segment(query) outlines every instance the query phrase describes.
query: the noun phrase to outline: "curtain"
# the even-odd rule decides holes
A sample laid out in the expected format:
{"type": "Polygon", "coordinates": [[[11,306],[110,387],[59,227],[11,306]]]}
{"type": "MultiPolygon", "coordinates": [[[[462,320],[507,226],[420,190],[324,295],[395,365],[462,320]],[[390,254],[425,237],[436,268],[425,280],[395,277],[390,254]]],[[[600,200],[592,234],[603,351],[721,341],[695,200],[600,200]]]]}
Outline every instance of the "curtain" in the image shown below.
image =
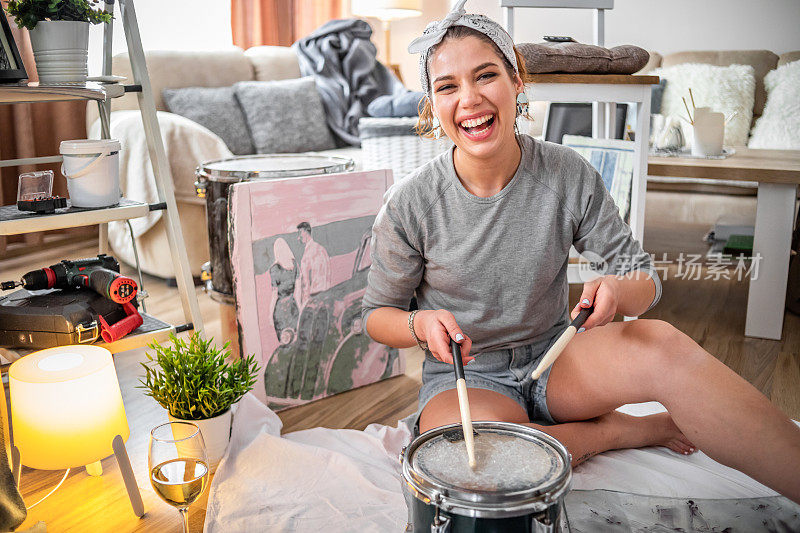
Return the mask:
{"type": "Polygon", "coordinates": [[[231,0],[231,21],[234,44],[244,49],[261,45],[273,45],[288,46],[308,34],[329,20],[343,17],[343,0],[231,0]]]}
{"type": "MultiPolygon", "coordinates": [[[[0,159],[14,159],[58,155],[61,140],[86,138],[86,101],[73,102],[54,102],[31,104],[0,105],[0,159]]],[[[17,167],[8,167],[0,169],[0,205],[16,204],[17,181],[20,173],[38,170],[54,170],[54,194],[66,197],[66,182],[60,173],[60,164],[17,167]]],[[[30,82],[38,81],[28,30],[19,30],[13,21],[9,19],[13,37],[22,57],[30,82]]],[[[41,242],[42,234],[29,234],[25,236],[7,238],[0,236],[0,254],[4,254],[8,242],[22,241],[33,244],[41,242]]]]}

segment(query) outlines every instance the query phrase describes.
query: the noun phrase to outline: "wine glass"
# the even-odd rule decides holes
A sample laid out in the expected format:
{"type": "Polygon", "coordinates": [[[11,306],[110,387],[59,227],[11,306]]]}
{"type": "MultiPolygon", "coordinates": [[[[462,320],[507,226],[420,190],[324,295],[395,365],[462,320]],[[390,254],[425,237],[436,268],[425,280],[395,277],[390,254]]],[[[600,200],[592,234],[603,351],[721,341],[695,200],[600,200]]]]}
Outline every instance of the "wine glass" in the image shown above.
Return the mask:
{"type": "Polygon", "coordinates": [[[209,469],[206,447],[199,429],[195,424],[188,422],[168,422],[155,427],[150,434],[148,457],[151,484],[156,493],[167,503],[176,507],[183,517],[184,533],[189,533],[188,516],[188,508],[203,492],[208,483],[209,469]]]}

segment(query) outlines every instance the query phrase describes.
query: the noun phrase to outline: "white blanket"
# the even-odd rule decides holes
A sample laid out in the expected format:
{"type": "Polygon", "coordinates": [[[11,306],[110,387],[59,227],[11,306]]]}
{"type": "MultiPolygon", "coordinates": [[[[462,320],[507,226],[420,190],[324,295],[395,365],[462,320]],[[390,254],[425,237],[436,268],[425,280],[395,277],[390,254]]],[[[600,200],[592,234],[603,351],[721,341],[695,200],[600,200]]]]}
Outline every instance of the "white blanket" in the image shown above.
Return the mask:
{"type": "MultiPolygon", "coordinates": [[[[280,435],[281,419],[250,393],[240,403],[235,412],[231,442],[211,484],[205,524],[206,533],[260,531],[332,532],[337,531],[381,532],[404,531],[407,514],[401,486],[399,451],[412,437],[403,421],[395,428],[374,424],[363,431],[318,428],[280,435]]],[[[679,498],[751,498],[773,496],[777,493],[741,473],[717,463],[701,452],[686,457],[662,447],[608,452],[574,468],[573,489],[600,489],[645,495],[679,498]]],[[[665,410],[659,403],[628,405],[619,410],[636,415],[649,414],[665,410]]]]}
{"type": "MultiPolygon", "coordinates": [[[[196,167],[203,162],[232,156],[222,139],[206,128],[182,116],[158,110],[157,117],[172,178],[176,200],[204,203],[196,197],[194,185],[196,167]]],[[[159,199],[140,112],[132,110],[122,110],[111,113],[110,128],[111,137],[120,140],[122,147],[120,154],[120,187],[124,196],[129,199],[146,203],[157,203],[159,199]]],[[[135,238],[139,237],[153,227],[163,214],[162,210],[156,210],[143,217],[130,220],[135,238]]],[[[90,129],[90,138],[99,138],[100,132],[99,118],[90,129]]],[[[114,222],[112,231],[120,231],[126,234],[123,222],[114,222]]]]}

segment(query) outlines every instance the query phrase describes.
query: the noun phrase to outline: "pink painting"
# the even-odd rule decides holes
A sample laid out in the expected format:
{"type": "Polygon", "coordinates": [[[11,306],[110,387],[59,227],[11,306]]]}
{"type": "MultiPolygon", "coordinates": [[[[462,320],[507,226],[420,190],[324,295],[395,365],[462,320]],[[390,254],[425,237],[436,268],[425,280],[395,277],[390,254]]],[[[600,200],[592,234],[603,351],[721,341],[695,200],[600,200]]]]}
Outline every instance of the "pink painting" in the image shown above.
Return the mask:
{"type": "Polygon", "coordinates": [[[385,192],[392,181],[391,172],[382,170],[307,177],[243,182],[232,187],[230,204],[232,267],[242,350],[245,354],[255,353],[263,368],[254,391],[276,411],[381,380],[404,372],[403,363],[397,350],[371,341],[364,330],[361,318],[361,300],[365,290],[370,262],[370,244],[371,228],[385,192]]]}

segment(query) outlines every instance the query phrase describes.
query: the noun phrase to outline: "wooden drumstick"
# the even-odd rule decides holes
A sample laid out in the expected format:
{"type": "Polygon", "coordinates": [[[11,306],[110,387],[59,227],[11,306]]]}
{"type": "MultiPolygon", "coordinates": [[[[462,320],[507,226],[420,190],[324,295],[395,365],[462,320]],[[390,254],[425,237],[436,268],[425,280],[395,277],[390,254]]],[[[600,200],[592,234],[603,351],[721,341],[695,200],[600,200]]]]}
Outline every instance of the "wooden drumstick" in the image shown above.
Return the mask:
{"type": "Polygon", "coordinates": [[[577,331],[583,324],[593,310],[593,306],[586,308],[582,308],[578,315],[556,341],[546,353],[536,368],[532,373],[532,378],[535,380],[539,378],[546,369],[552,365],[572,338],[573,338],[577,331]]]}
{"type": "Polygon", "coordinates": [[[451,349],[455,372],[458,397],[464,438],[467,449],[469,465],[471,469],[475,469],[476,465],[476,461],[474,447],[474,440],[471,416],[464,372],[463,363],[461,356],[460,346],[456,341],[451,339],[451,349]]]}

